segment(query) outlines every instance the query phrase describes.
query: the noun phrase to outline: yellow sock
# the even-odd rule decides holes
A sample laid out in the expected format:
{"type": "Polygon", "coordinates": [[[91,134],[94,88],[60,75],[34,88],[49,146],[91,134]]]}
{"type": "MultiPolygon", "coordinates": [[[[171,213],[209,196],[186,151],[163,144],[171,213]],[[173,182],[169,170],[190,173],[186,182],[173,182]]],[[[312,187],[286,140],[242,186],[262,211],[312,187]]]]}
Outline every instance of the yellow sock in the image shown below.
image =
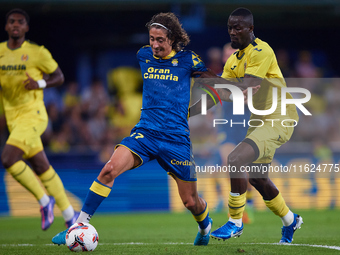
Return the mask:
{"type": "Polygon", "coordinates": [[[23,186],[31,193],[35,196],[38,201],[45,195],[44,189],[41,186],[36,176],[32,170],[25,162],[20,160],[7,169],[6,170],[23,186]]]}
{"type": "Polygon", "coordinates": [[[246,194],[247,192],[244,193],[238,196],[231,196],[233,195],[229,194],[229,200],[228,202],[229,210],[230,217],[233,219],[242,219],[244,210],[245,209],[246,199],[246,194]]]}
{"type": "Polygon", "coordinates": [[[253,198],[253,191],[251,190],[247,190],[246,196],[246,200],[252,200],[253,198]]]}
{"type": "Polygon", "coordinates": [[[282,217],[286,215],[289,211],[289,209],[286,204],[280,192],[275,198],[269,201],[264,201],[266,205],[272,212],[280,217],[282,217]]]}
{"type": "Polygon", "coordinates": [[[67,198],[63,184],[59,176],[55,171],[51,165],[48,170],[44,173],[40,175],[39,176],[39,177],[49,194],[50,195],[54,197],[57,205],[61,211],[63,211],[67,209],[70,205],[69,199],[67,198]]]}

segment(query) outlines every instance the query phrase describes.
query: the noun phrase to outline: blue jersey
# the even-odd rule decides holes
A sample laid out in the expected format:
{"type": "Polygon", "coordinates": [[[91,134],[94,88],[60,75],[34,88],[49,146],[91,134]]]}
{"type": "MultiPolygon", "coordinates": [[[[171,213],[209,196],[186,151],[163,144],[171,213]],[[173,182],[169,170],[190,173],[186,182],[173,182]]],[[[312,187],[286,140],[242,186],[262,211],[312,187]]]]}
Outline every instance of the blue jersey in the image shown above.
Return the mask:
{"type": "Polygon", "coordinates": [[[189,134],[188,118],[188,114],[191,92],[191,81],[192,73],[196,71],[207,71],[206,67],[197,54],[191,51],[183,50],[179,52],[172,51],[170,55],[165,58],[156,58],[153,54],[152,50],[150,46],[144,46],[139,50],[137,54],[143,78],[143,100],[142,109],[140,120],[136,127],[172,133],[185,133],[189,134]]]}

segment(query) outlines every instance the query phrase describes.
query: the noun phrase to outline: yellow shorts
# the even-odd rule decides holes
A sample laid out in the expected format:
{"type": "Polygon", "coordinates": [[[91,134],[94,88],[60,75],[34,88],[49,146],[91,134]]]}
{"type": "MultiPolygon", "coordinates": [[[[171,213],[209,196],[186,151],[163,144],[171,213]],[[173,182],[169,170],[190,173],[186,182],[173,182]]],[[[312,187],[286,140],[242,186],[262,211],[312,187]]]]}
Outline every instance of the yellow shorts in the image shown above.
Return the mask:
{"type": "Polygon", "coordinates": [[[7,124],[10,134],[6,144],[9,144],[19,148],[24,152],[24,158],[31,158],[39,152],[43,150],[43,145],[40,137],[45,130],[48,124],[48,117],[45,106],[41,103],[39,106],[27,107],[23,109],[6,111],[6,116],[7,124]]]}
{"type": "MultiPolygon", "coordinates": [[[[264,121],[264,125],[260,127],[249,127],[247,133],[246,138],[251,139],[255,143],[259,150],[259,155],[257,159],[252,163],[271,163],[273,159],[276,149],[288,141],[291,137],[294,131],[294,127],[285,127],[281,125],[281,121],[274,122],[274,124],[270,121],[264,121]]],[[[284,125],[289,126],[293,126],[295,122],[284,122],[284,125]]]]}

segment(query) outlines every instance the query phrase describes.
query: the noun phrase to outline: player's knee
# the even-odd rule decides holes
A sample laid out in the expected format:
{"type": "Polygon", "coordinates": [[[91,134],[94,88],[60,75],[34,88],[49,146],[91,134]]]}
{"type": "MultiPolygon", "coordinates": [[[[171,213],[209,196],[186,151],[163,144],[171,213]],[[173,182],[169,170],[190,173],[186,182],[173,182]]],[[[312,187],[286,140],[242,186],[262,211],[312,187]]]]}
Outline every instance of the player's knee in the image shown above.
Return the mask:
{"type": "Polygon", "coordinates": [[[11,167],[15,162],[14,158],[9,156],[4,150],[3,153],[1,155],[1,161],[4,168],[7,169],[11,167]]]}
{"type": "Polygon", "coordinates": [[[231,152],[228,156],[228,164],[232,166],[237,166],[241,164],[242,163],[240,158],[238,154],[232,152],[232,154],[231,152]]]}
{"type": "Polygon", "coordinates": [[[119,174],[118,173],[117,169],[117,165],[111,162],[109,163],[107,163],[103,168],[100,174],[101,176],[110,181],[114,180],[119,174]]]}

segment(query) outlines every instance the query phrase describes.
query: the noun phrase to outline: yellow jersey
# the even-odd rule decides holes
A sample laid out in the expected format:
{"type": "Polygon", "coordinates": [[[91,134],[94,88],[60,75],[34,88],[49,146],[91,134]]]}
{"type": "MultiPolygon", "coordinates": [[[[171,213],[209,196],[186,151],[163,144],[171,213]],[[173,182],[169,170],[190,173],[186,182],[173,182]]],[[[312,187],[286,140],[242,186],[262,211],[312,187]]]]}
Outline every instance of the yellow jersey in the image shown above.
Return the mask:
{"type": "MultiPolygon", "coordinates": [[[[263,116],[252,114],[250,119],[292,119],[298,121],[298,116],[295,105],[287,104],[287,108],[286,115],[282,116],[281,113],[281,88],[286,87],[286,84],[278,64],[273,50],[267,43],[256,37],[245,49],[239,50],[229,57],[224,67],[222,77],[226,79],[231,79],[240,81],[247,75],[262,79],[261,87],[257,93],[253,97],[253,105],[256,110],[267,110],[271,108],[273,96],[272,91],[273,87],[277,87],[278,101],[276,110],[271,114],[263,116]]],[[[292,99],[291,94],[287,93],[286,98],[292,99]]]]}
{"type": "Polygon", "coordinates": [[[40,46],[36,44],[26,40],[19,48],[13,49],[8,48],[7,41],[0,43],[0,84],[2,88],[3,108],[4,106],[5,113],[11,110],[18,110],[33,107],[43,103],[43,89],[31,90],[26,90],[23,82],[27,79],[26,72],[35,80],[39,80],[43,78],[43,73],[50,74],[56,70],[58,66],[57,62],[53,58],[51,54],[44,46],[40,46]]]}

